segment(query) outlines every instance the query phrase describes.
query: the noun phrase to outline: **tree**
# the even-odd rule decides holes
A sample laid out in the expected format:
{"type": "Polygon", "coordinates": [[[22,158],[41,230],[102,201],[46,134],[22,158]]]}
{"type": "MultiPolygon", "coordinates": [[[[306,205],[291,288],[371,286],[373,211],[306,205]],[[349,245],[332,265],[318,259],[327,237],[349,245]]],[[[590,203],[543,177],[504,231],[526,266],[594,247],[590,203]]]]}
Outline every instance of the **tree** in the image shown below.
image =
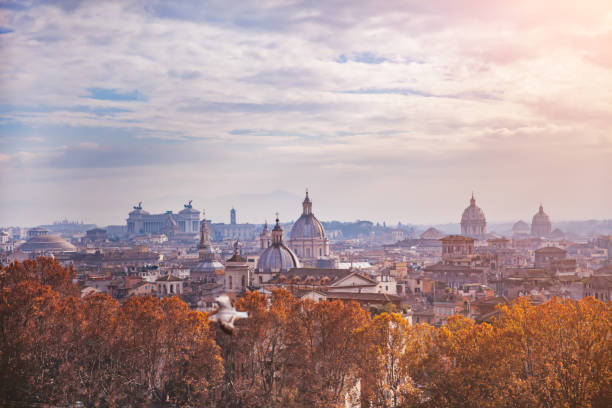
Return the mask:
{"type": "Polygon", "coordinates": [[[388,407],[398,407],[404,394],[408,393],[411,387],[407,363],[412,356],[408,354],[413,349],[409,347],[413,330],[409,322],[397,313],[382,313],[374,318],[368,326],[364,328],[366,339],[365,355],[362,361],[362,395],[375,406],[388,407]]]}

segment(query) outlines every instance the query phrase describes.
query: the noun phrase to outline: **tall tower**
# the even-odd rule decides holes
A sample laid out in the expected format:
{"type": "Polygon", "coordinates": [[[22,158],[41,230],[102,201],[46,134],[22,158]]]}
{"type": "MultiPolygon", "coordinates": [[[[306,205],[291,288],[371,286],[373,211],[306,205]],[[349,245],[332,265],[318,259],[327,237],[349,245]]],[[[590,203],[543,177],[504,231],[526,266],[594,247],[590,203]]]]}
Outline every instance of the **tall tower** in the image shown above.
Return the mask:
{"type": "Polygon", "coordinates": [[[200,260],[206,260],[211,261],[215,259],[215,255],[210,242],[210,233],[209,229],[208,224],[205,218],[201,221],[200,236],[199,252],[200,260]]]}
{"type": "Polygon", "coordinates": [[[236,210],[232,207],[231,211],[230,212],[230,224],[232,225],[236,225],[236,210]]]}
{"type": "Polygon", "coordinates": [[[267,220],[264,225],[264,229],[260,235],[260,245],[262,250],[268,248],[272,243],[272,236],[268,228],[267,220]]]}

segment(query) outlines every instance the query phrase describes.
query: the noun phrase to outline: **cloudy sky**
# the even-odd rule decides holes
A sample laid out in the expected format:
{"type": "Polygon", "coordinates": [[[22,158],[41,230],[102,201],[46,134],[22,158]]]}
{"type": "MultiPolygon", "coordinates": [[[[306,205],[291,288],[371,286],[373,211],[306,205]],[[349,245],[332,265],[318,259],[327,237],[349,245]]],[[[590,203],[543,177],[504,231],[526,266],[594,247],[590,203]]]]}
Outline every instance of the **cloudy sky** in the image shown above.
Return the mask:
{"type": "Polygon", "coordinates": [[[226,221],[231,204],[238,209],[239,221],[261,222],[279,210],[282,220],[296,219],[305,187],[310,189],[316,215],[323,219],[426,223],[457,221],[473,190],[489,221],[528,220],[542,202],[553,220],[612,218],[612,7],[609,0],[529,0],[275,1],[26,1],[0,0],[0,225],[37,225],[66,217],[104,225],[124,223],[128,211],[140,200],[148,211],[179,210],[189,198],[214,221],[226,221]]]}

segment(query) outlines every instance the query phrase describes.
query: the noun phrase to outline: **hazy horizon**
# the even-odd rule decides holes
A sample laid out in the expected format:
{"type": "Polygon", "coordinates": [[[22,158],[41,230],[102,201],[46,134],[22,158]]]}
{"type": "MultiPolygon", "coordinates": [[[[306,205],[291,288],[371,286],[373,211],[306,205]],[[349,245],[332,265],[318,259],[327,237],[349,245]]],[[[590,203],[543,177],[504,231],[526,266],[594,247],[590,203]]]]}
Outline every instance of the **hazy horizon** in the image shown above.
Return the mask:
{"type": "Polygon", "coordinates": [[[246,1],[227,6],[227,2],[95,1],[10,1],[0,4],[0,145],[0,225],[39,225],[66,218],[104,225],[125,223],[126,214],[141,200],[147,212],[179,211],[188,200],[215,222],[227,222],[231,205],[237,208],[239,222],[270,222],[278,211],[283,222],[298,218],[305,187],[311,191],[315,213],[320,220],[353,221],[357,219],[427,225],[458,222],[473,190],[489,222],[530,221],[541,201],[552,220],[612,219],[612,13],[608,1],[463,1],[336,2],[246,1]]]}
{"type": "MultiPolygon", "coordinates": [[[[301,215],[301,203],[303,197],[284,191],[277,191],[266,194],[240,196],[236,195],[213,198],[210,202],[215,202],[214,211],[204,208],[206,218],[214,223],[230,223],[230,209],[235,208],[237,212],[237,223],[263,224],[265,221],[272,225],[277,211],[282,224],[293,222],[301,215]],[[249,199],[251,206],[245,208],[240,205],[240,197],[249,199]],[[222,207],[220,203],[235,203],[222,207]],[[267,210],[270,208],[278,208],[275,210],[267,210]]],[[[397,222],[407,225],[421,227],[459,225],[463,208],[458,209],[455,219],[445,220],[432,218],[430,223],[415,219],[407,218],[398,220],[378,218],[373,213],[352,219],[347,218],[341,219],[324,217],[330,212],[317,208],[318,201],[313,199],[313,212],[318,219],[324,222],[354,222],[359,221],[386,222],[389,227],[397,226],[397,222]]],[[[48,225],[66,220],[70,222],[81,221],[86,224],[95,224],[101,227],[109,225],[124,225],[130,210],[139,202],[135,202],[126,207],[123,214],[116,214],[114,218],[109,218],[110,221],[98,222],[93,214],[85,218],[77,218],[66,215],[57,217],[51,220],[30,224],[5,224],[0,226],[9,226],[32,227],[43,225],[48,225]]],[[[157,214],[172,211],[177,214],[189,200],[184,200],[176,205],[168,207],[161,207],[152,202],[142,202],[142,208],[152,214],[157,214]]],[[[511,219],[489,219],[487,209],[483,208],[487,217],[487,227],[514,223],[520,220],[530,223],[537,209],[521,218],[511,219]]],[[[612,218],[604,218],[600,219],[592,218],[560,219],[551,217],[552,225],[570,222],[607,221],[612,218]]],[[[194,209],[203,210],[197,200],[193,200],[192,205],[194,209]]],[[[545,211],[550,214],[545,206],[545,211]]],[[[477,201],[477,206],[481,204],[477,201]]]]}

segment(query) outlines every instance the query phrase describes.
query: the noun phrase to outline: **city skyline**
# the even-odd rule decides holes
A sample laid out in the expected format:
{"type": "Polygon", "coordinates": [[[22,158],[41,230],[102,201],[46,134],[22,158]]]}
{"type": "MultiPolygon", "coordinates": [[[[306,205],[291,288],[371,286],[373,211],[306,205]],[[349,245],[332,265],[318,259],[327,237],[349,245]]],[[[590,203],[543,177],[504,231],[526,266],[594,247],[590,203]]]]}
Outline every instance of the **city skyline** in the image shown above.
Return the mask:
{"type": "Polygon", "coordinates": [[[310,187],[320,219],[346,221],[358,219],[427,224],[457,222],[472,190],[491,221],[529,220],[541,201],[553,220],[608,219],[612,217],[612,133],[612,60],[610,50],[612,19],[608,2],[592,0],[578,4],[568,1],[495,3],[473,0],[464,3],[407,1],[382,5],[326,2],[242,2],[228,9],[225,4],[194,2],[6,2],[0,5],[0,50],[6,57],[0,71],[0,225],[36,225],[67,217],[103,225],[123,223],[126,211],[141,200],[154,211],[175,210],[190,198],[214,220],[226,220],[228,206],[236,205],[242,220],[259,223],[279,211],[287,221],[299,217],[299,200],[306,186],[310,187]]]}
{"type": "MultiPolygon", "coordinates": [[[[236,210],[238,224],[244,223],[258,225],[268,224],[273,225],[275,217],[279,217],[282,224],[293,224],[302,213],[294,208],[298,204],[300,208],[303,197],[282,191],[277,191],[266,198],[268,202],[262,201],[257,205],[249,207],[244,207],[246,214],[251,214],[251,217],[243,217],[242,206],[232,205],[212,214],[206,207],[200,207],[195,200],[184,200],[183,204],[163,208],[140,201],[134,203],[120,215],[116,216],[113,222],[96,222],[95,217],[79,218],[66,215],[39,223],[6,225],[7,226],[35,227],[42,225],[48,225],[65,222],[74,223],[94,224],[99,226],[112,225],[124,225],[128,212],[139,206],[144,210],[152,214],[162,214],[169,211],[177,215],[187,203],[200,213],[204,210],[206,219],[213,223],[220,223],[231,224],[231,210],[236,210]],[[285,211],[274,210],[270,213],[272,207],[283,207],[285,211]],[[270,200],[279,205],[270,205],[270,200]]],[[[368,221],[381,224],[386,223],[388,227],[395,227],[398,222],[408,226],[421,227],[433,226],[440,227],[448,227],[454,225],[460,230],[462,214],[470,202],[457,211],[457,216],[455,220],[434,219],[430,222],[408,219],[389,220],[372,217],[361,217],[353,219],[320,218],[324,222],[345,222],[368,221]]],[[[489,219],[487,210],[483,207],[486,217],[487,226],[513,224],[518,221],[524,221],[530,224],[532,218],[538,211],[540,203],[534,212],[521,218],[511,219],[489,219]]],[[[573,219],[559,219],[551,216],[553,224],[572,222],[582,222],[591,220],[602,221],[607,221],[610,219],[579,218],[573,219]]],[[[323,209],[318,209],[317,200],[314,200],[314,213],[328,213],[323,209]]],[[[477,205],[480,208],[480,203],[477,199],[477,205]]],[[[544,206],[545,211],[548,211],[548,207],[544,206]]],[[[228,197],[223,199],[229,201],[228,197]]]]}

